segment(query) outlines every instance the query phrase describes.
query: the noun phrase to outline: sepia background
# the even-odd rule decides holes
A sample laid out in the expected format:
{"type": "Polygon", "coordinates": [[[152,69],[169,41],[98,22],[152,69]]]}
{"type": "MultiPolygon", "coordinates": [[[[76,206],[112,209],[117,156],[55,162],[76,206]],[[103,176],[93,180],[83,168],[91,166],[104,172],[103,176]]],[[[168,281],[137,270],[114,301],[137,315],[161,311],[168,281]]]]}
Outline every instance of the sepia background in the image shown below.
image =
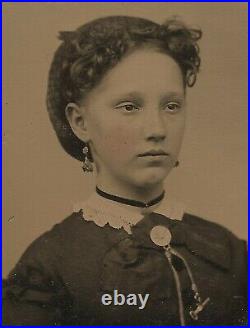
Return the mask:
{"type": "Polygon", "coordinates": [[[145,17],[160,22],[173,15],[177,15],[190,25],[197,26],[203,30],[203,37],[200,43],[202,62],[201,72],[194,88],[188,90],[188,119],[185,137],[180,158],[180,166],[174,170],[166,180],[166,190],[169,195],[182,201],[186,206],[186,211],[223,225],[232,231],[241,238],[247,239],[247,3],[3,3],[3,72],[4,76],[3,93],[3,173],[4,177],[3,242],[3,276],[7,275],[25,249],[35,238],[71,213],[74,202],[85,199],[95,186],[93,177],[82,172],[81,163],[73,159],[62,150],[55,136],[47,115],[45,102],[48,71],[53,54],[59,43],[57,36],[59,31],[73,30],[89,20],[108,15],[129,15],[145,17]]]}

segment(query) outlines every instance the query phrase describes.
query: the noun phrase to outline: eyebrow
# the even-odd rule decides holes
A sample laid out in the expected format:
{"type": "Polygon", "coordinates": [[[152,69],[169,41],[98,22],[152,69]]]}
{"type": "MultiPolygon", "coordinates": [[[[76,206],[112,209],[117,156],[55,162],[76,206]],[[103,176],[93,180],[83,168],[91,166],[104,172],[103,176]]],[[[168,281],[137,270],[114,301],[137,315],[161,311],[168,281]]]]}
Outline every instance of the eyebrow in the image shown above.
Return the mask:
{"type": "MultiPolygon", "coordinates": [[[[114,106],[120,103],[120,102],[131,101],[136,102],[141,104],[139,105],[143,105],[144,101],[143,95],[139,92],[127,92],[129,93],[122,94],[116,97],[115,98],[112,102],[112,106],[113,104],[114,106]]],[[[180,101],[184,102],[185,98],[185,94],[184,93],[176,92],[167,92],[161,96],[160,99],[160,105],[164,105],[167,101],[172,100],[180,101]]]]}
{"type": "Polygon", "coordinates": [[[160,100],[160,105],[164,105],[167,101],[172,100],[180,101],[184,102],[185,100],[185,94],[183,93],[173,92],[169,92],[163,95],[162,96],[160,100]]]}
{"type": "Polygon", "coordinates": [[[113,105],[117,105],[119,103],[123,101],[131,101],[143,103],[144,102],[142,94],[138,92],[130,92],[128,93],[122,94],[116,97],[114,101],[112,101],[113,105]]]}

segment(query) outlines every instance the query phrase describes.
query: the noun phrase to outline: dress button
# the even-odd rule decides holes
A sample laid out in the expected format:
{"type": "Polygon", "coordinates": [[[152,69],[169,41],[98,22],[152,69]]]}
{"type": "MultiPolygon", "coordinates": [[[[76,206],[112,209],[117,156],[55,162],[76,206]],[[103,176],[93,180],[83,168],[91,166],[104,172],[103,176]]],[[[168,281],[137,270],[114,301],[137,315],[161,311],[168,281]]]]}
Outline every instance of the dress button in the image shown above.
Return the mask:
{"type": "Polygon", "coordinates": [[[172,238],[171,233],[167,227],[160,225],[153,227],[150,233],[150,237],[154,244],[158,245],[159,246],[166,246],[170,244],[171,238],[172,238]]]}

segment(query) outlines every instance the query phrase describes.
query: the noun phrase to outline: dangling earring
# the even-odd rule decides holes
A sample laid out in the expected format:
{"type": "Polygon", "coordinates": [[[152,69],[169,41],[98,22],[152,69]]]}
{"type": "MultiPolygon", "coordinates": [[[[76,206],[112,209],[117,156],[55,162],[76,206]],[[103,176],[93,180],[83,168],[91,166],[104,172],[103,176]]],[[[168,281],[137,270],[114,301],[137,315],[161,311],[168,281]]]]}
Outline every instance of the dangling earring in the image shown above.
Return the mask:
{"type": "Polygon", "coordinates": [[[179,166],[179,162],[178,159],[175,163],[174,167],[178,167],[179,166]]]}
{"type": "Polygon", "coordinates": [[[84,156],[84,159],[82,164],[82,168],[84,172],[93,172],[93,166],[89,158],[89,150],[88,146],[85,146],[82,151],[84,156]]]}

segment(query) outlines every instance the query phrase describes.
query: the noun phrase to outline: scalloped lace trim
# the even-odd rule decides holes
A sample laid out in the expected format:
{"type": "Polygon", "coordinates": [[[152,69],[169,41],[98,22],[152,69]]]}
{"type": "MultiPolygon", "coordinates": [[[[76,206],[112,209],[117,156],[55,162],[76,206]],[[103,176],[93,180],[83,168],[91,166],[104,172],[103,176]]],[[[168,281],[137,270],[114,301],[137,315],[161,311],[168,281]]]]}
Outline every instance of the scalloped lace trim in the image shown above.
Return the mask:
{"type": "Polygon", "coordinates": [[[118,203],[104,198],[96,194],[93,194],[85,201],[75,204],[73,210],[74,212],[78,212],[82,210],[84,220],[94,222],[97,226],[102,227],[108,225],[115,229],[119,229],[123,228],[128,234],[131,234],[131,227],[139,222],[143,218],[146,213],[155,212],[166,216],[171,219],[181,220],[184,213],[183,204],[180,203],[173,200],[166,199],[164,198],[161,203],[146,209],[141,209],[135,208],[131,206],[118,203]]]}

